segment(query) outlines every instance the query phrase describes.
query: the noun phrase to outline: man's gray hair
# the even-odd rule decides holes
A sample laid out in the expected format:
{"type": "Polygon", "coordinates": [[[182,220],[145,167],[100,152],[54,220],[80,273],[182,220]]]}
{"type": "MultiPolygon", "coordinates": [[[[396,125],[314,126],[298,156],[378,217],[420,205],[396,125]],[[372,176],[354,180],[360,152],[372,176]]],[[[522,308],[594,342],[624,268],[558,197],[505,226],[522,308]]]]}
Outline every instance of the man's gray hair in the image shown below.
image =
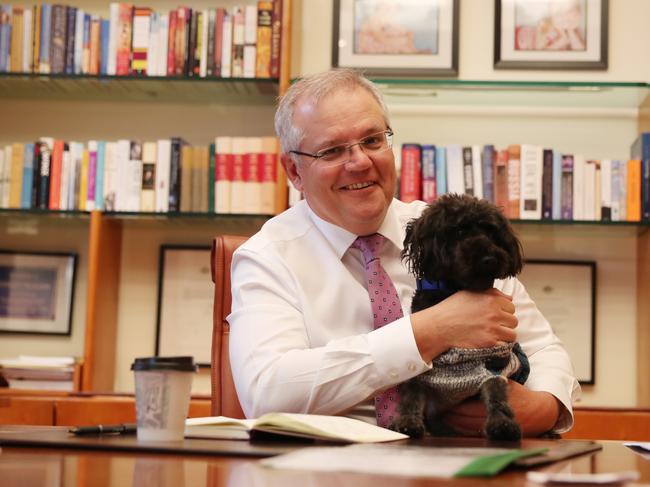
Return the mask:
{"type": "Polygon", "coordinates": [[[352,90],[356,88],[365,89],[376,100],[382,111],[387,127],[389,124],[388,110],[378,87],[359,72],[348,68],[338,68],[300,78],[290,86],[288,90],[280,100],[276,111],[274,120],[276,133],[280,140],[282,152],[287,153],[291,150],[297,150],[304,136],[303,131],[293,125],[293,117],[296,104],[299,100],[307,100],[316,105],[320,100],[334,92],[342,90],[352,90]]]}

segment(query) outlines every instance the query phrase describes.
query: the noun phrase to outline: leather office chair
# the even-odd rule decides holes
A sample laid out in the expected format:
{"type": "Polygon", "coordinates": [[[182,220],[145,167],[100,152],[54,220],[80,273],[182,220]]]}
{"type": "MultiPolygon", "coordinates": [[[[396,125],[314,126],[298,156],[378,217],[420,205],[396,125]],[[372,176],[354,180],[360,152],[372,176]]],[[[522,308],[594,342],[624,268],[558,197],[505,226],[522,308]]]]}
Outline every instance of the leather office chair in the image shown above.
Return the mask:
{"type": "Polygon", "coordinates": [[[226,319],[231,309],[231,286],[230,271],[233,252],[249,237],[237,236],[219,235],[213,241],[211,256],[211,263],[212,279],[215,285],[214,291],[211,382],[212,415],[221,415],[236,418],[244,418],[234,385],[229,359],[229,337],[230,327],[226,319]]]}

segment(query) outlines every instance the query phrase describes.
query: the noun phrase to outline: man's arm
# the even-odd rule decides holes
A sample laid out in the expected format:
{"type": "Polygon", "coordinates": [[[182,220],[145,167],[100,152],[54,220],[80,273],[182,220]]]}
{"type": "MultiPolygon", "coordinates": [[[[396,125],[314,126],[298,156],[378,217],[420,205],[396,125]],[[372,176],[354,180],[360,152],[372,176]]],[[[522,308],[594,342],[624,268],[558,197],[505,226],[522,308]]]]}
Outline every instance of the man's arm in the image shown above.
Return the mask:
{"type": "Polygon", "coordinates": [[[296,278],[280,259],[269,258],[247,249],[240,249],[234,255],[232,268],[233,310],[228,319],[231,326],[230,341],[230,357],[233,376],[241,405],[247,417],[256,417],[270,411],[298,412],[320,414],[338,414],[364,401],[381,389],[409,379],[429,368],[421,359],[410,328],[410,320],[406,317],[366,334],[357,331],[367,329],[371,314],[358,306],[360,299],[367,300],[367,292],[360,287],[358,297],[352,292],[352,305],[335,305],[320,316],[314,316],[314,306],[306,306],[304,292],[296,278]],[[327,340],[319,339],[318,333],[333,337],[327,340]]]}

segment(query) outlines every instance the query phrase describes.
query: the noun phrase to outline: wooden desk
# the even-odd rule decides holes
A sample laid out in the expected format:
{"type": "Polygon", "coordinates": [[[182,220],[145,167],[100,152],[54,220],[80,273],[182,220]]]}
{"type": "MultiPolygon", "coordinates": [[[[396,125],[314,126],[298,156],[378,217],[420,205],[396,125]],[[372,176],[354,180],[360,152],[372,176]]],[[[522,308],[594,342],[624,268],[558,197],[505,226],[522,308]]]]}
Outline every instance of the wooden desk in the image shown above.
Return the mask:
{"type": "MultiPolygon", "coordinates": [[[[524,470],[508,471],[494,478],[445,480],[342,473],[321,473],[286,470],[272,470],[260,466],[257,458],[234,456],[159,454],[154,453],[17,447],[4,446],[0,452],[0,480],[3,487],[195,487],[286,487],[290,486],[327,487],[343,487],[349,485],[357,487],[417,487],[446,485],[461,486],[492,486],[501,485],[530,487],[536,484],[526,484],[524,470]]],[[[641,476],[639,483],[650,483],[650,462],[616,441],[602,441],[603,450],[546,466],[537,469],[581,473],[598,473],[637,470],[641,476]]]]}

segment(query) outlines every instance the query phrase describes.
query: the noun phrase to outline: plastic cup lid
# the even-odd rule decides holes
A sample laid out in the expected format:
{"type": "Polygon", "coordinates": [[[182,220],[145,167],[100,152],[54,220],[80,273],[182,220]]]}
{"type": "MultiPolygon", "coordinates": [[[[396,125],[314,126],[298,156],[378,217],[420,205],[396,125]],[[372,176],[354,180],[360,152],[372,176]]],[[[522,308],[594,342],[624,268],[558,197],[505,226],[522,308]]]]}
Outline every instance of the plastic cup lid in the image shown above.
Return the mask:
{"type": "Polygon", "coordinates": [[[136,358],[131,366],[131,370],[137,371],[162,370],[196,372],[199,367],[195,364],[192,356],[178,356],[176,357],[154,357],[136,358]]]}

